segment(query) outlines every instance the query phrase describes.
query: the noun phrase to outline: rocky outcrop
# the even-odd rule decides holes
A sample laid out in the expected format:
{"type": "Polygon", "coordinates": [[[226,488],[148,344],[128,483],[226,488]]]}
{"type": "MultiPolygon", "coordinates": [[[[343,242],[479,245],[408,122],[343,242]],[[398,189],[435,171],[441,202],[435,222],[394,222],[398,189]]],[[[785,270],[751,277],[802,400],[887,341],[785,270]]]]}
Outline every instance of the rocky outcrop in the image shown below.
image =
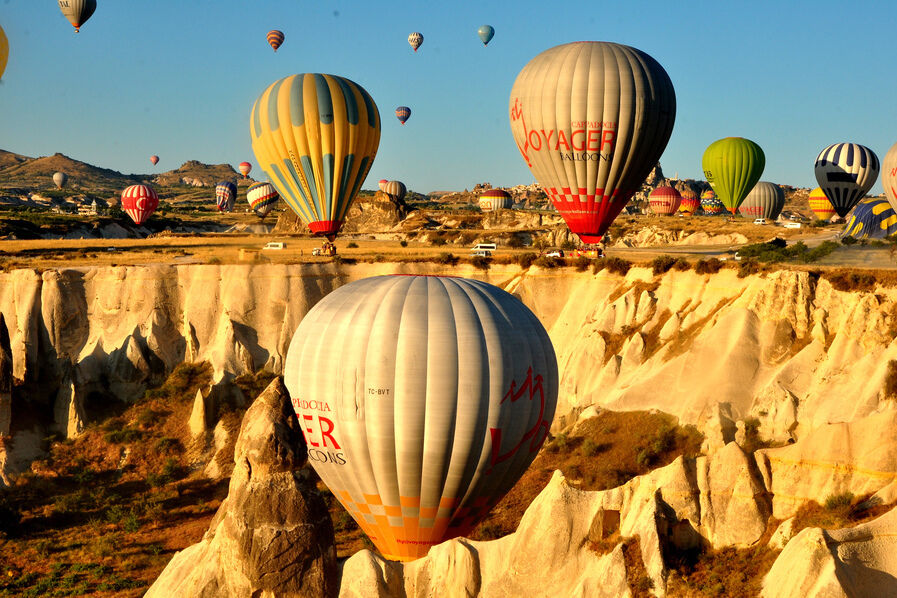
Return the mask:
{"type": "Polygon", "coordinates": [[[147,597],[186,598],[234,596],[323,597],[336,596],[338,587],[337,568],[332,526],[326,506],[315,488],[306,464],[304,443],[282,380],[276,379],[251,405],[243,419],[234,456],[235,465],[227,499],[222,503],[202,541],[176,554],[147,593],[147,597]]]}

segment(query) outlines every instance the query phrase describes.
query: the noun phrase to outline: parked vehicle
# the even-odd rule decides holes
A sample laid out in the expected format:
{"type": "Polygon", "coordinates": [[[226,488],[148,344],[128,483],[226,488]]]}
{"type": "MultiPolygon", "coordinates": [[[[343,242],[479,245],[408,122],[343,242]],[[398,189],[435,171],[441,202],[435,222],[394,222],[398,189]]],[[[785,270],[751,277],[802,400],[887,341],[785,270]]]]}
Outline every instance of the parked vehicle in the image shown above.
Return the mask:
{"type": "Polygon", "coordinates": [[[766,218],[756,218],[753,222],[754,225],[764,225],[768,224],[768,222],[766,218]]]}
{"type": "Polygon", "coordinates": [[[546,257],[552,257],[563,258],[564,254],[563,250],[557,249],[553,250],[551,250],[546,253],[545,252],[546,257]]]}
{"type": "Polygon", "coordinates": [[[486,250],[487,251],[496,251],[497,247],[496,243],[480,243],[472,248],[472,251],[486,250]]]}

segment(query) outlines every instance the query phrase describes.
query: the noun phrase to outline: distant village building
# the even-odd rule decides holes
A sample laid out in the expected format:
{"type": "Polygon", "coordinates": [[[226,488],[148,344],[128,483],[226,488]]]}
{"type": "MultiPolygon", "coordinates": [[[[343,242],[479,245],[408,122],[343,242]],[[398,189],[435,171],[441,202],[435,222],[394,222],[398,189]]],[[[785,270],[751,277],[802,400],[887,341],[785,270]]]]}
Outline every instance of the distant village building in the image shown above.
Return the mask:
{"type": "Polygon", "coordinates": [[[94,216],[98,214],[98,206],[95,199],[89,204],[83,204],[78,205],[77,210],[78,215],[87,216],[94,216]]]}

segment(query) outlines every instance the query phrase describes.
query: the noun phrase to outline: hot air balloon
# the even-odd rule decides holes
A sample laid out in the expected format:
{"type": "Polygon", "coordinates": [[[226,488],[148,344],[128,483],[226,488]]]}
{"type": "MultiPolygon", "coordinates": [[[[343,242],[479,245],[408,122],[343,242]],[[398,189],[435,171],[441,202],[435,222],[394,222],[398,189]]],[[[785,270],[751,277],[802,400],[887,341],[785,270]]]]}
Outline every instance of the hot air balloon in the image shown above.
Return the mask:
{"type": "Polygon", "coordinates": [[[655,214],[667,216],[675,214],[679,207],[681,200],[681,196],[677,189],[665,184],[655,188],[649,195],[649,202],[651,209],[655,214]]]}
{"type": "Polygon", "coordinates": [[[489,25],[483,25],[478,28],[478,36],[485,46],[489,43],[494,36],[495,31],[493,27],[489,25]]]}
{"type": "Polygon", "coordinates": [[[423,44],[424,38],[422,34],[418,32],[412,32],[408,37],[408,42],[411,46],[415,52],[423,44]]]}
{"type": "Polygon", "coordinates": [[[696,192],[690,186],[684,186],[680,191],[681,201],[677,212],[690,216],[697,212],[700,208],[700,200],[696,192]]]}
{"type": "Polygon", "coordinates": [[[815,174],[817,181],[839,216],[845,217],[875,183],[879,170],[879,161],[874,152],[865,146],[851,143],[838,143],[829,146],[822,150],[816,160],[815,167],[815,174]]]}
{"type": "Polygon", "coordinates": [[[314,232],[333,240],[341,227],[351,204],[371,168],[380,140],[380,116],[374,100],[362,87],[347,79],[332,75],[307,73],[289,76],[270,85],[255,102],[251,112],[250,129],[253,150],[257,160],[285,201],[314,232]]]}
{"type": "Polygon", "coordinates": [[[760,146],[750,140],[738,137],[728,137],[713,142],[704,152],[702,162],[705,177],[725,207],[734,215],[747,194],[756,185],[765,167],[765,156],[760,146]]]}
{"type": "Polygon", "coordinates": [[[715,193],[712,189],[708,189],[701,194],[701,208],[703,213],[707,215],[717,215],[722,213],[724,209],[722,202],[717,197],[715,193]]]}
{"type": "Polygon", "coordinates": [[[401,202],[406,193],[406,187],[401,181],[388,181],[385,185],[383,191],[388,195],[393,202],[401,202]]]}
{"type": "Polygon", "coordinates": [[[238,169],[242,175],[245,180],[248,176],[248,175],[252,169],[252,165],[248,162],[244,162],[239,163],[238,169]]]}
{"type": "Polygon", "coordinates": [[[52,179],[55,185],[60,189],[64,188],[67,184],[68,180],[68,175],[62,172],[57,172],[53,175],[52,179]]]}
{"type": "Polygon", "coordinates": [[[142,225],[157,208],[159,204],[159,200],[158,196],[152,187],[142,184],[138,184],[127,187],[121,194],[121,207],[131,218],[138,225],[142,225]]]}
{"type": "Polygon", "coordinates": [[[821,188],[818,187],[809,193],[808,202],[810,208],[818,220],[829,220],[836,215],[836,211],[827,197],[821,188]]]}
{"type": "Polygon", "coordinates": [[[266,37],[269,44],[274,50],[276,52],[277,50],[282,44],[285,38],[283,32],[279,30],[272,30],[268,32],[266,37]]]}
{"type": "Polygon", "coordinates": [[[378,182],[378,186],[379,190],[385,192],[385,186],[389,181],[386,179],[382,179],[378,182]]]}
{"type": "Polygon", "coordinates": [[[490,189],[480,194],[478,200],[478,204],[481,210],[485,212],[496,211],[503,209],[510,209],[512,205],[512,200],[511,196],[507,191],[500,189],[490,189]]]}
{"type": "Polygon", "coordinates": [[[89,19],[96,9],[96,0],[58,0],[59,7],[63,14],[75,28],[76,33],[80,31],[80,27],[89,19]]]}
{"type": "Polygon", "coordinates": [[[558,380],[556,355],[543,325],[523,303],[501,289],[483,282],[451,277],[419,276],[382,276],[354,281],[328,294],[307,313],[294,334],[284,365],[284,379],[308,446],[308,457],[316,472],[387,559],[408,561],[426,555],[431,546],[453,537],[466,535],[511,488],[531,463],[548,433],[556,407],[558,380]]]}
{"type": "Polygon", "coordinates": [[[851,236],[857,239],[878,238],[884,238],[897,233],[897,215],[888,200],[878,197],[862,199],[854,208],[850,218],[841,235],[842,237],[851,236]]]}
{"type": "Polygon", "coordinates": [[[7,64],[9,51],[8,40],[2,27],[0,27],[0,77],[1,79],[7,64]]]}
{"type": "Polygon", "coordinates": [[[275,207],[279,198],[279,194],[271,183],[265,182],[256,182],[248,187],[247,192],[247,200],[251,208],[259,217],[263,218],[269,214],[275,207]]]}
{"type": "Polygon", "coordinates": [[[151,163],[154,165],[158,164],[159,161],[159,157],[156,155],[152,155],[150,158],[151,163]]]}
{"type": "Polygon", "coordinates": [[[406,106],[398,106],[395,111],[396,116],[403,126],[409,118],[411,114],[411,109],[406,106]]]}
{"type": "MultiPolygon", "coordinates": [[[[889,150],[885,156],[882,167],[882,183],[887,198],[893,208],[897,209],[897,144],[895,144],[889,150]]],[[[0,72],[2,72],[2,64],[0,64],[0,72]]]]}
{"type": "Polygon", "coordinates": [[[237,186],[233,182],[225,181],[217,183],[215,191],[216,201],[218,210],[222,212],[231,212],[233,209],[237,193],[237,186]]]}
{"type": "Polygon", "coordinates": [[[762,181],[757,183],[744,199],[739,207],[739,212],[742,216],[750,218],[764,218],[770,220],[776,220],[784,208],[785,202],[784,190],[778,185],[762,181]]]}
{"type": "Polygon", "coordinates": [[[672,132],[676,105],[674,88],[666,72],[653,58],[637,49],[609,42],[576,42],[551,48],[532,59],[518,75],[511,92],[509,107],[512,133],[523,158],[572,231],[586,243],[597,243],[658,161],[672,132]]]}

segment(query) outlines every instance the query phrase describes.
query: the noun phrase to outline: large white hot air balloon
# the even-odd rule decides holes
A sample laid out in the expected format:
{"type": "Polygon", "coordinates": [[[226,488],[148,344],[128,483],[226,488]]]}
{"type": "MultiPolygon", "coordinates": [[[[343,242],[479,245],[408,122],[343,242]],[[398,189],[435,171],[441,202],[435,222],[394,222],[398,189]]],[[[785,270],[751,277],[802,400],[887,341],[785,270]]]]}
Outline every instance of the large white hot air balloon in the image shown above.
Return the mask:
{"type": "Polygon", "coordinates": [[[820,152],[815,163],[815,174],[818,184],[840,217],[845,217],[850,211],[865,195],[874,184],[879,174],[879,160],[873,151],[864,146],[852,143],[837,143],[827,147],[820,152]]]}
{"type": "Polygon", "coordinates": [[[410,560],[424,556],[432,545],[470,532],[528,468],[547,435],[556,406],[558,379],[556,356],[545,329],[531,311],[513,296],[485,282],[449,277],[415,276],[383,276],[355,281],[332,292],[310,310],[294,334],[284,366],[285,381],[306,440],[309,459],[323,481],[388,559],[410,560]]]}
{"type": "Polygon", "coordinates": [[[770,220],[776,220],[783,210],[785,203],[785,197],[784,190],[780,186],[770,182],[761,181],[757,183],[740,204],[738,208],[740,214],[747,218],[764,218],[770,220]]]}
{"type": "Polygon", "coordinates": [[[512,88],[509,105],[512,134],[525,161],[572,231],[586,243],[599,242],[611,224],[657,163],[672,133],[676,107],[674,87],[665,70],[650,56],[632,47],[606,42],[575,42],[551,48],[536,56],[521,70],[512,88]]]}

